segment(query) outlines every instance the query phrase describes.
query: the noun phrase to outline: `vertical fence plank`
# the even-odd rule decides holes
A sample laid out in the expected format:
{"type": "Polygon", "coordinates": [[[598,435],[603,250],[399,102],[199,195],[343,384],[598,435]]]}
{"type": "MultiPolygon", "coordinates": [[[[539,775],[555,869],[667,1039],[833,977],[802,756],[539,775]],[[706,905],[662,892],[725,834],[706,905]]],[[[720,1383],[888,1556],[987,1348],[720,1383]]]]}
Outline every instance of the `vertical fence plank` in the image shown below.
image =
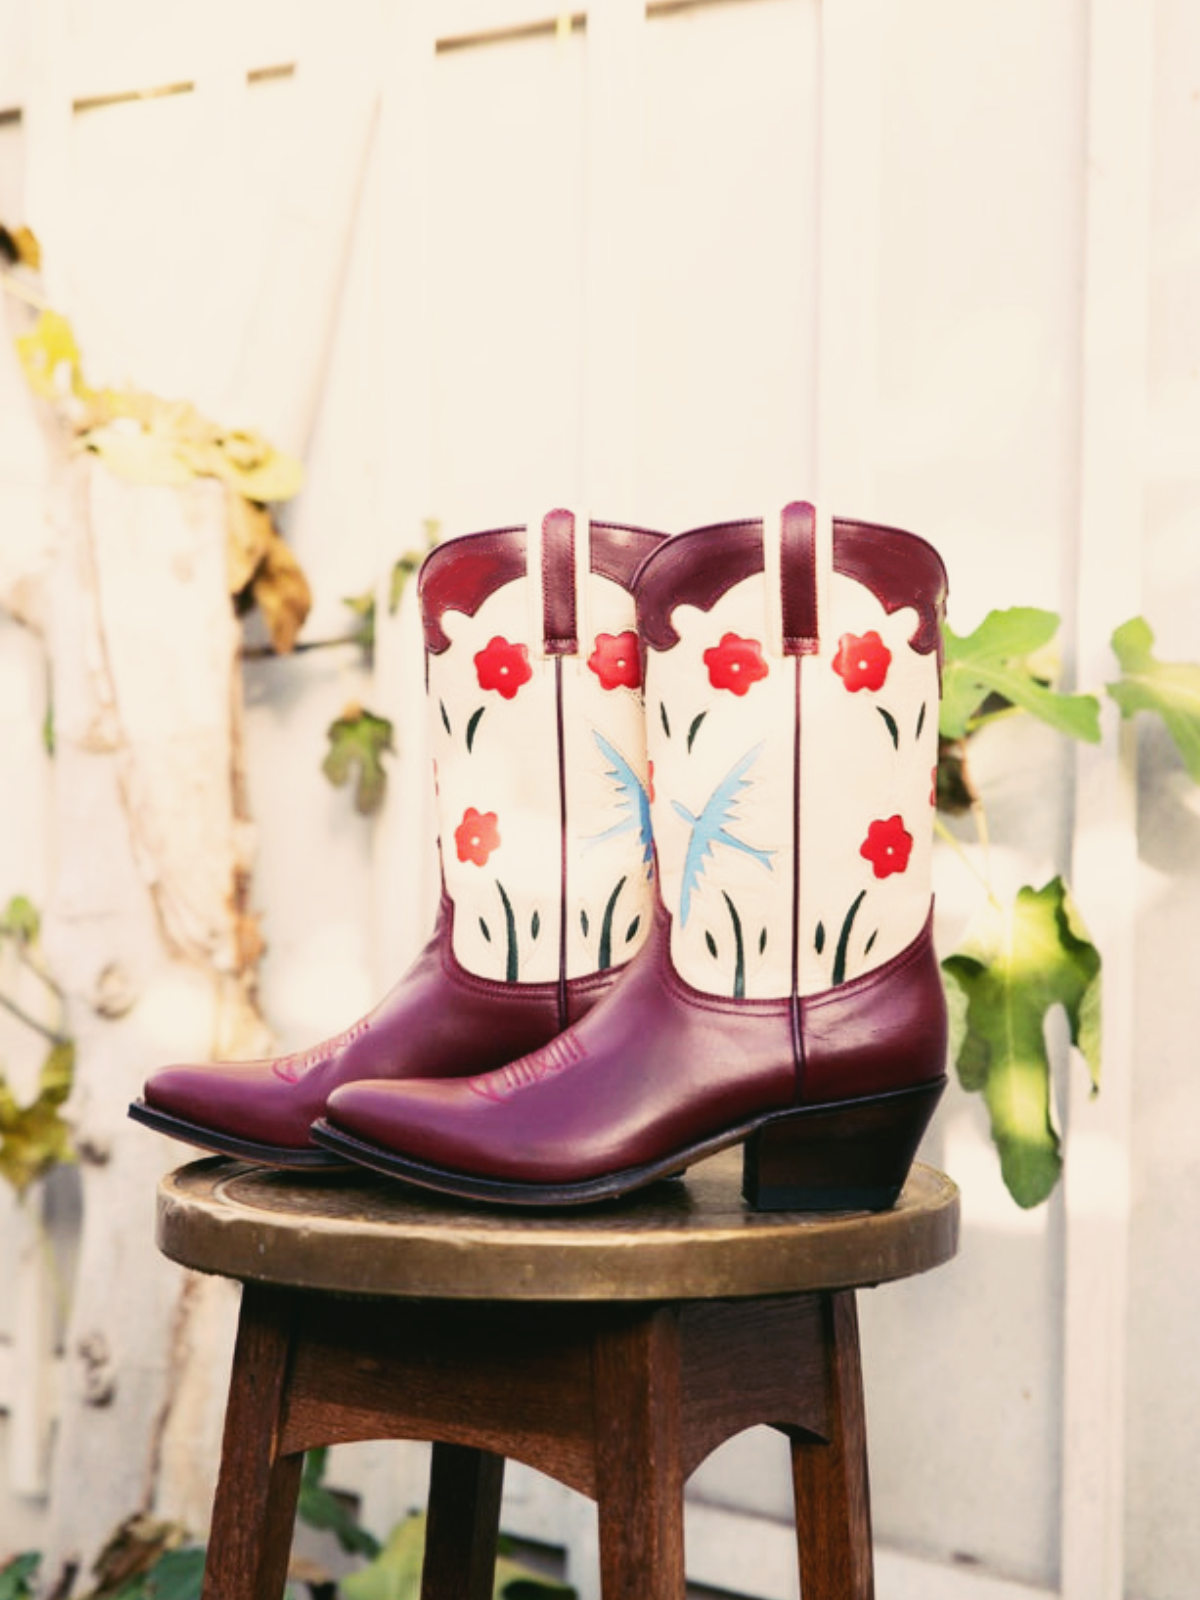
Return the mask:
{"type": "MultiPolygon", "coordinates": [[[[15,1277],[11,1283],[12,1327],[8,1475],[11,1492],[36,1498],[45,1493],[51,1420],[52,1288],[42,1224],[41,1193],[34,1191],[13,1212],[15,1277]]],[[[26,74],[22,112],[24,144],[24,216],[3,218],[8,223],[29,222],[41,240],[46,266],[42,277],[52,292],[64,281],[59,244],[65,233],[70,191],[70,99],[65,72],[66,7],[63,0],[50,0],[25,12],[26,74]]],[[[0,453],[8,560],[0,559],[0,600],[18,608],[25,597],[34,616],[40,554],[46,463],[27,397],[10,356],[6,355],[2,395],[7,404],[3,422],[6,446],[0,453]]],[[[5,891],[41,896],[42,808],[36,779],[26,793],[6,795],[5,824],[18,830],[27,871],[36,860],[35,881],[6,882],[5,891]]],[[[16,733],[30,745],[36,706],[29,706],[29,720],[22,728],[18,705],[0,707],[0,724],[7,724],[6,750],[12,751],[16,733]]],[[[19,691],[27,641],[7,638],[3,654],[9,692],[19,691]]],[[[34,1088],[33,1072],[15,1085],[22,1100],[34,1088]]],[[[16,328],[5,313],[0,319],[0,336],[9,339],[16,328]]],[[[15,765],[3,775],[9,780],[28,774],[15,765]]],[[[35,670],[30,662],[27,681],[32,684],[35,670]]]]}
{"type": "Polygon", "coordinates": [[[14,1309],[12,1360],[16,1381],[11,1398],[9,1454],[9,1484],[13,1493],[36,1498],[46,1492],[53,1394],[51,1282],[47,1262],[49,1243],[42,1230],[40,1194],[34,1193],[17,1211],[18,1256],[15,1282],[11,1286],[14,1309]]]}
{"type": "MultiPolygon", "coordinates": [[[[223,240],[239,241],[250,235],[246,217],[252,200],[245,187],[230,181],[245,161],[248,62],[238,32],[238,15],[247,9],[237,0],[208,0],[206,26],[197,32],[193,73],[198,110],[197,147],[206,151],[194,194],[196,213],[208,219],[223,240]]],[[[223,336],[214,336],[196,350],[192,394],[201,408],[220,405],[222,384],[243,341],[227,328],[223,336]]],[[[243,249],[226,248],[213,251],[206,267],[209,303],[220,313],[239,303],[237,285],[246,268],[243,249]]],[[[236,425],[252,419],[232,417],[227,420],[236,425]]]]}
{"type": "Polygon", "coordinates": [[[308,445],[323,384],[371,131],[378,103],[384,16],[379,5],[359,7],[352,30],[338,7],[328,3],[311,9],[296,76],[300,99],[294,135],[295,144],[274,209],[271,234],[258,289],[244,337],[238,345],[228,412],[263,430],[280,447],[302,455],[308,445]]]}
{"type": "Polygon", "coordinates": [[[878,376],[882,25],[880,0],[821,0],[818,159],[817,392],[813,479],[818,505],[841,515],[870,516],[875,451],[874,428],[878,376]]]}
{"type": "Polygon", "coordinates": [[[437,34],[430,0],[410,0],[396,7],[385,60],[377,149],[377,220],[380,396],[375,418],[378,428],[378,568],[380,577],[373,708],[397,725],[401,747],[375,837],[376,895],[373,910],[378,986],[393,981],[416,951],[432,923],[438,873],[432,850],[431,783],[425,746],[423,648],[413,583],[409,583],[398,614],[389,616],[388,579],[392,563],[406,550],[421,548],[425,520],[436,514],[431,484],[433,321],[431,269],[433,88],[437,34]]]}
{"type": "Polygon", "coordinates": [[[605,0],[589,7],[587,23],[587,125],[585,158],[584,353],[581,457],[584,500],[589,508],[612,507],[604,513],[632,517],[638,488],[637,374],[639,346],[638,317],[642,189],[642,52],[645,23],[645,0],[605,0]]]}
{"type": "MultiPolygon", "coordinates": [[[[1133,740],[1126,733],[1078,753],[1073,882],[1104,960],[1104,1084],[1100,1097],[1090,1100],[1079,1072],[1072,1076],[1065,1144],[1066,1267],[1062,1560],[1063,1600],[1118,1600],[1124,1592],[1124,1430],[1132,1071],[1134,1051],[1134,949],[1137,882],[1136,777],[1133,740]]],[[[1143,446],[1147,388],[1147,289],[1154,8],[1136,0],[1093,0],[1090,7],[1082,326],[1080,495],[1076,583],[1076,650],[1081,678],[1098,684],[1111,675],[1110,630],[1138,610],[1143,510],[1143,446]]]]}
{"type": "Polygon", "coordinates": [[[42,247],[42,282],[50,302],[62,307],[69,268],[67,259],[71,198],[71,100],[67,72],[67,0],[45,0],[27,10],[27,80],[23,110],[25,222],[36,232],[42,247]]]}

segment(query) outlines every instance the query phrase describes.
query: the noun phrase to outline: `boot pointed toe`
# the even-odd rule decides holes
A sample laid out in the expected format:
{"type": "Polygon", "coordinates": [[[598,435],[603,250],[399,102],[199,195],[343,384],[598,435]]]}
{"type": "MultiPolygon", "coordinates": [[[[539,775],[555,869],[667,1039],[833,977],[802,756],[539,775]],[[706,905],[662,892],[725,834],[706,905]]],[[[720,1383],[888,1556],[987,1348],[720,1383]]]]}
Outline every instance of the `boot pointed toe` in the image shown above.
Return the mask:
{"type": "Polygon", "coordinates": [[[333,1091],[361,1080],[414,1081],[486,1071],[543,1046],[605,995],[645,937],[650,914],[650,826],[644,814],[645,742],[632,582],[635,572],[663,535],[615,524],[579,521],[568,511],[553,510],[537,524],[464,535],[433,549],[419,577],[443,891],[433,935],[421,954],[375,1009],[334,1039],[277,1060],[168,1067],[153,1076],[129,1114],[151,1127],[199,1146],[281,1166],[327,1165],[332,1158],[309,1135],[333,1091]]]}
{"type": "Polygon", "coordinates": [[[145,1081],[142,1098],[129,1106],[130,1117],[146,1126],[205,1150],[287,1168],[319,1168],[342,1164],[312,1142],[308,1129],[323,1105],[323,1096],[291,1085],[292,1093],[283,1095],[275,1061],[260,1061],[173,1065],[159,1070],[145,1081]]]}

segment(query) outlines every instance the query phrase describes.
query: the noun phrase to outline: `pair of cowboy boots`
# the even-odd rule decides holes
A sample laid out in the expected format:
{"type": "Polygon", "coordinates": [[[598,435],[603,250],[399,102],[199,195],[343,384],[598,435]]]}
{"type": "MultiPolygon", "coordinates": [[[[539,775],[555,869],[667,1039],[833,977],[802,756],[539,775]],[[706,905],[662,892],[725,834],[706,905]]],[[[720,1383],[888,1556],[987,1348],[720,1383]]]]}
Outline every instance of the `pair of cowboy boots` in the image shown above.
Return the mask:
{"type": "Polygon", "coordinates": [[[945,573],[937,553],[911,533],[840,520],[821,536],[813,506],[794,502],[779,517],[706,527],[672,537],[552,512],[538,525],[466,535],[434,550],[420,573],[443,888],[436,927],[425,949],[377,1008],[336,1038],[280,1060],[170,1067],[153,1075],[130,1113],[150,1126],[207,1148],[286,1168],[356,1163],[456,1196],[526,1205],[569,1204],[617,1197],[735,1142],[744,1144],[744,1197],[757,1209],[881,1209],[894,1202],[945,1082],[946,1012],[931,934],[930,869],[945,573]]]}

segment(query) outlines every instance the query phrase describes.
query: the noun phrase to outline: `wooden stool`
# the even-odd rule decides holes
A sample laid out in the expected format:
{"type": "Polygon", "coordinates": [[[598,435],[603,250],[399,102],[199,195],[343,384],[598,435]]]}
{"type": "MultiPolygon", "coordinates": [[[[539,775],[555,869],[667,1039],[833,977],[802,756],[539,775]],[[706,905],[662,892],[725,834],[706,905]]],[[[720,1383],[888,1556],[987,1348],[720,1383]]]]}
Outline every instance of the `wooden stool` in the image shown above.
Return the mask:
{"type": "Polygon", "coordinates": [[[854,1289],[918,1273],[948,1260],[957,1248],[958,1194],[948,1177],[918,1163],[893,1212],[828,1216],[751,1212],[740,1199],[740,1154],[733,1150],[626,1200],[585,1211],[501,1213],[442,1200],[364,1173],[299,1178],[217,1157],[198,1161],[164,1178],[158,1198],[158,1246],[177,1263],[244,1282],[203,1595],[206,1600],[274,1600],[283,1594],[304,1450],[343,1441],[390,1438],[433,1440],[422,1600],[490,1600],[505,1457],[524,1462],[597,1501],[603,1600],[684,1600],[683,1490],[686,1477],[719,1443],[754,1424],[771,1424],[790,1437],[803,1600],[870,1600],[873,1582],[865,1429],[854,1289]]]}

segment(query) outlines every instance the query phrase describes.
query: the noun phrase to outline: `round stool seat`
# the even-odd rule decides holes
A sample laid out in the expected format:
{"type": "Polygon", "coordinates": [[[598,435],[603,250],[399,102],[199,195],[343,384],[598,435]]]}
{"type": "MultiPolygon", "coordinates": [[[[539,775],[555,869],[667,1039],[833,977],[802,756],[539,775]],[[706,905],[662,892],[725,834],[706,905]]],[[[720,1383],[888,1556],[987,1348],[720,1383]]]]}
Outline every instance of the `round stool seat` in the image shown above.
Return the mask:
{"type": "Polygon", "coordinates": [[[649,1301],[753,1297],[868,1286],[920,1273],[948,1261],[956,1251],[959,1213],[958,1190],[949,1177],[917,1162],[894,1209],[880,1213],[811,1214],[752,1211],[742,1199],[740,1151],[726,1151],[696,1166],[683,1181],[664,1182],[625,1199],[582,1210],[504,1212],[437,1197],[364,1172],[298,1177],[216,1157],[195,1162],[163,1178],[158,1197],[158,1247],[184,1266],[239,1279],[342,1294],[448,1300],[649,1301]]]}
{"type": "Polygon", "coordinates": [[[283,1594],[305,1450],[367,1438],[427,1439],[432,1445],[423,1600],[490,1600],[505,1460],[518,1459],[596,1501],[604,1600],[684,1600],[683,1492],[687,1476],[727,1437],[764,1423],[790,1439],[799,1571],[805,1600],[870,1600],[873,1568],[855,1289],[933,1269],[956,1252],[959,1192],[946,1176],[918,1163],[890,1212],[825,1215],[752,1211],[741,1198],[741,1153],[732,1150],[697,1164],[685,1177],[585,1211],[497,1211],[424,1193],[362,1171],[297,1176],[218,1157],[199,1160],[163,1178],[158,1195],[158,1247],[177,1263],[244,1283],[202,1600],[278,1600],[283,1594]]]}

